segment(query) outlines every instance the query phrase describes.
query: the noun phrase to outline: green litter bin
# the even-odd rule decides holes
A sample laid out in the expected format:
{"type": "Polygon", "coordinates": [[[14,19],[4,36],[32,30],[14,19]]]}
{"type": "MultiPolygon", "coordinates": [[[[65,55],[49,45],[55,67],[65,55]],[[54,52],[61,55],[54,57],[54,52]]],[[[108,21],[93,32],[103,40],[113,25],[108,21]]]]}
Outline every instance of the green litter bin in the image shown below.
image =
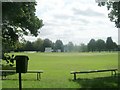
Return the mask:
{"type": "Polygon", "coordinates": [[[28,60],[29,60],[28,56],[24,55],[17,55],[16,57],[15,55],[16,65],[16,73],[26,73],[27,72],[28,64],[28,60]]]}

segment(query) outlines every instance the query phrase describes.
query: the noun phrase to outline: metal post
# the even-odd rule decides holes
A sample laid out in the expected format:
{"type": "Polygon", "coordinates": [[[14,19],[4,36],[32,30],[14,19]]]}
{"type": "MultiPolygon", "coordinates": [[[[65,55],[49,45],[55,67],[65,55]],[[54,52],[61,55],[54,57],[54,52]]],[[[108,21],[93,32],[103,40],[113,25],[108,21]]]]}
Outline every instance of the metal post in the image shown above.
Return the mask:
{"type": "Polygon", "coordinates": [[[38,72],[37,74],[37,81],[38,79],[38,72]]]}
{"type": "Polygon", "coordinates": [[[113,76],[113,71],[111,71],[111,76],[113,76]]]}
{"type": "Polygon", "coordinates": [[[116,77],[116,70],[114,72],[116,77]]]}
{"type": "Polygon", "coordinates": [[[21,73],[19,73],[19,90],[22,90],[22,84],[21,77],[21,73]]]}
{"type": "Polygon", "coordinates": [[[74,80],[76,80],[76,73],[74,73],[74,80]]]}

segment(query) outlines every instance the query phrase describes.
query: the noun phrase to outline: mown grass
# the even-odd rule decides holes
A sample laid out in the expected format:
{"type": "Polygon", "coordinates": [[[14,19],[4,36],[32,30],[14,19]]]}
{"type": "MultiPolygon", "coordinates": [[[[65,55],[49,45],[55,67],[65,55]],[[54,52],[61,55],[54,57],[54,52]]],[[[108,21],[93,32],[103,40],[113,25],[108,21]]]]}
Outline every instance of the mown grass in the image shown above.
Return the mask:
{"type": "MultiPolygon", "coordinates": [[[[44,70],[44,72],[42,75],[42,79],[39,81],[36,80],[36,74],[22,74],[23,84],[23,88],[90,88],[95,87],[93,88],[102,87],[100,88],[104,87],[105,88],[110,87],[117,88],[117,77],[111,77],[111,73],[110,72],[98,73],[85,74],[77,75],[78,78],[75,82],[73,79],[73,75],[70,74],[70,71],[92,70],[106,69],[113,68],[118,68],[118,53],[114,52],[114,53],[101,52],[103,53],[16,53],[16,55],[23,54],[28,55],[30,59],[29,62],[28,69],[31,70],[44,70]]],[[[16,75],[9,75],[6,80],[3,80],[2,83],[2,87],[5,88],[18,88],[18,74],[14,74],[16,75]]]]}

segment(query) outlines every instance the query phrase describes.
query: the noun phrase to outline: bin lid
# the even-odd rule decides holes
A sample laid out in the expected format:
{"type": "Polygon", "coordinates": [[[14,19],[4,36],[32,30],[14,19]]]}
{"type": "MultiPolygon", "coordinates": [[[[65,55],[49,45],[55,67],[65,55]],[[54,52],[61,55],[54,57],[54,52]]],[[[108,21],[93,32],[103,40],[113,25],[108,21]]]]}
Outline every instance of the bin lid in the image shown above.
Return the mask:
{"type": "Polygon", "coordinates": [[[28,61],[29,59],[29,57],[25,55],[16,55],[15,58],[15,60],[21,60],[19,59],[27,58],[28,61]]]}

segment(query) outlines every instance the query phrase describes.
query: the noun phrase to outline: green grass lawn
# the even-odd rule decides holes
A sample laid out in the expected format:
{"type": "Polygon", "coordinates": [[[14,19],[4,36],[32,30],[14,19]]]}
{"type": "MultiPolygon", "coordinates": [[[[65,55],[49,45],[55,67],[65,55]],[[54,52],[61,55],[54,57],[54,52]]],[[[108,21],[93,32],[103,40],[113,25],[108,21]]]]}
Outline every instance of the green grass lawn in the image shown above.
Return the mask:
{"type": "MultiPolygon", "coordinates": [[[[104,52],[100,53],[24,53],[24,54],[29,56],[30,60],[29,61],[28,69],[31,70],[43,70],[44,72],[40,81],[37,81],[36,78],[36,74],[22,74],[23,82],[22,80],[23,86],[23,88],[92,88],[96,87],[100,88],[105,87],[117,87],[117,78],[115,77],[111,77],[111,72],[96,73],[86,74],[81,74],[77,75],[77,79],[78,78],[75,82],[73,79],[73,75],[70,74],[70,71],[74,71],[91,70],[107,69],[114,68],[118,68],[118,53],[116,52],[106,53],[108,52],[104,52]]],[[[2,81],[2,87],[5,88],[18,88],[18,74],[13,74],[15,75],[11,75],[7,76],[7,79],[2,81]]],[[[23,53],[15,53],[18,54],[18,55],[23,53]]]]}

